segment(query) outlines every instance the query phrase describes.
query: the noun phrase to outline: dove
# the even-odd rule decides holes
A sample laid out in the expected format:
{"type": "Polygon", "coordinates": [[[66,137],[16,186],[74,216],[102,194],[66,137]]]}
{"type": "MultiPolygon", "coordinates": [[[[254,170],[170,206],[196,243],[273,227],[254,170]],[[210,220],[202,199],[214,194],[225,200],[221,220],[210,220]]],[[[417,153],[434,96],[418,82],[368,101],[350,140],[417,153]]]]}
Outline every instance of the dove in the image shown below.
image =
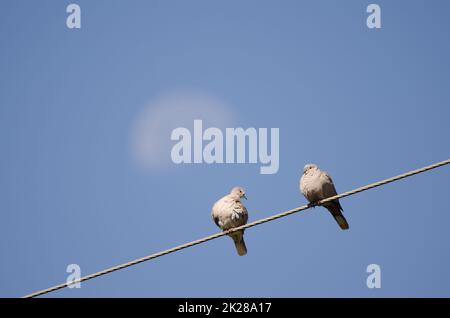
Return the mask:
{"type": "MultiPolygon", "coordinates": [[[[300,191],[311,204],[327,198],[337,195],[336,189],[332,180],[328,173],[319,169],[317,165],[313,164],[305,164],[303,174],[300,180],[300,191]]],[[[332,215],[343,231],[349,229],[349,226],[342,212],[343,210],[338,199],[322,204],[332,215]]]]}
{"type": "MultiPolygon", "coordinates": [[[[218,200],[213,206],[211,214],[216,225],[224,231],[246,224],[248,220],[248,214],[247,210],[240,200],[243,198],[247,199],[244,188],[238,187],[234,187],[229,194],[218,200]]],[[[247,249],[243,238],[244,230],[241,230],[228,234],[233,239],[238,255],[241,256],[247,254],[247,249]]]]}

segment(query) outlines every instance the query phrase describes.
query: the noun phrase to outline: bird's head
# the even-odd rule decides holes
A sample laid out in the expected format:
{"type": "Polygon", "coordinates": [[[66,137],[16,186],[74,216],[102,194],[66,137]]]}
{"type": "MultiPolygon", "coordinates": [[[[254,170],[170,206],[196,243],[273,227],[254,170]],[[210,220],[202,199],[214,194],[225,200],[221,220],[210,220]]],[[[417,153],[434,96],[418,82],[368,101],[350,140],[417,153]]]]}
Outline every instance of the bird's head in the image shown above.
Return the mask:
{"type": "Polygon", "coordinates": [[[237,199],[243,198],[247,199],[246,194],[245,196],[245,191],[242,187],[236,186],[231,190],[230,194],[237,199]]]}
{"type": "Polygon", "coordinates": [[[312,169],[316,170],[318,168],[316,164],[307,164],[304,166],[303,173],[305,174],[312,169]]]}

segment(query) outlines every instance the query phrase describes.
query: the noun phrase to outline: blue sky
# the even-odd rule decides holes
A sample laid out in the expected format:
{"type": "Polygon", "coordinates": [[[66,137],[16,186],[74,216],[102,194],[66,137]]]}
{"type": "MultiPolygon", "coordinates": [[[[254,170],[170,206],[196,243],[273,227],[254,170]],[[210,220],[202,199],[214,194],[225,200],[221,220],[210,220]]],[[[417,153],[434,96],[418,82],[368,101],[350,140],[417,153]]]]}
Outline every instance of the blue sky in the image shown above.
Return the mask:
{"type": "MultiPolygon", "coordinates": [[[[67,1],[12,1],[0,3],[0,212],[0,251],[1,255],[0,296],[16,297],[66,281],[66,265],[78,263],[84,275],[217,232],[209,214],[213,203],[237,184],[247,189],[250,221],[305,204],[297,186],[304,164],[314,162],[332,175],[339,193],[422,166],[449,158],[450,76],[450,4],[446,1],[376,1],[382,8],[382,30],[369,30],[365,25],[367,1],[199,1],[80,1],[83,28],[71,31],[65,25],[67,1]],[[170,129],[189,124],[201,115],[207,124],[231,127],[280,128],[280,168],[277,174],[260,175],[258,165],[174,165],[170,160],[170,129]],[[141,118],[154,119],[155,109],[162,111],[149,137],[159,155],[158,163],[145,168],[136,161],[134,148],[136,124],[141,118]],[[173,111],[177,106],[188,110],[186,114],[173,111]]],[[[449,166],[341,200],[351,230],[342,232],[322,207],[247,230],[248,256],[238,257],[229,238],[223,238],[81,284],[81,289],[64,289],[47,297],[181,297],[420,296],[450,296],[450,259],[449,166]],[[366,288],[366,266],[373,263],[381,265],[382,289],[366,288]]]]}

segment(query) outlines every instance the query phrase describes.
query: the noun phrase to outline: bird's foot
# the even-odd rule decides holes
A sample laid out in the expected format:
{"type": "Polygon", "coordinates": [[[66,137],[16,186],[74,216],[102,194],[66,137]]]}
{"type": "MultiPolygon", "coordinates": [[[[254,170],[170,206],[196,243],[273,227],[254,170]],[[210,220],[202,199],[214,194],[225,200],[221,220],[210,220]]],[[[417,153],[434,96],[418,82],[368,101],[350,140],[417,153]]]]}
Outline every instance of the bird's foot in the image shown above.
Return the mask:
{"type": "Polygon", "coordinates": [[[311,202],[306,206],[309,208],[314,208],[319,205],[318,204],[317,202],[311,202]]]}

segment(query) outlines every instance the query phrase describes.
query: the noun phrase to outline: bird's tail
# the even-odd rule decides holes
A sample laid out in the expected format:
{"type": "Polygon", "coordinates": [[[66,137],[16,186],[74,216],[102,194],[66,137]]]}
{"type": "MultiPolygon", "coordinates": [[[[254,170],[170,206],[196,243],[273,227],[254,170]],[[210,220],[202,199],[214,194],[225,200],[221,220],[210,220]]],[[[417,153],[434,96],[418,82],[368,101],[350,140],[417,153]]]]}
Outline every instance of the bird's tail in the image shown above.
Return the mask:
{"type": "Polygon", "coordinates": [[[247,250],[243,236],[243,232],[241,231],[237,231],[239,232],[232,233],[231,238],[233,239],[237,252],[239,256],[242,256],[247,254],[247,250]]]}
{"type": "Polygon", "coordinates": [[[349,229],[349,225],[347,221],[341,211],[340,204],[335,204],[332,202],[333,204],[326,206],[326,207],[330,212],[333,216],[336,221],[342,230],[346,230],[349,229]]]}

